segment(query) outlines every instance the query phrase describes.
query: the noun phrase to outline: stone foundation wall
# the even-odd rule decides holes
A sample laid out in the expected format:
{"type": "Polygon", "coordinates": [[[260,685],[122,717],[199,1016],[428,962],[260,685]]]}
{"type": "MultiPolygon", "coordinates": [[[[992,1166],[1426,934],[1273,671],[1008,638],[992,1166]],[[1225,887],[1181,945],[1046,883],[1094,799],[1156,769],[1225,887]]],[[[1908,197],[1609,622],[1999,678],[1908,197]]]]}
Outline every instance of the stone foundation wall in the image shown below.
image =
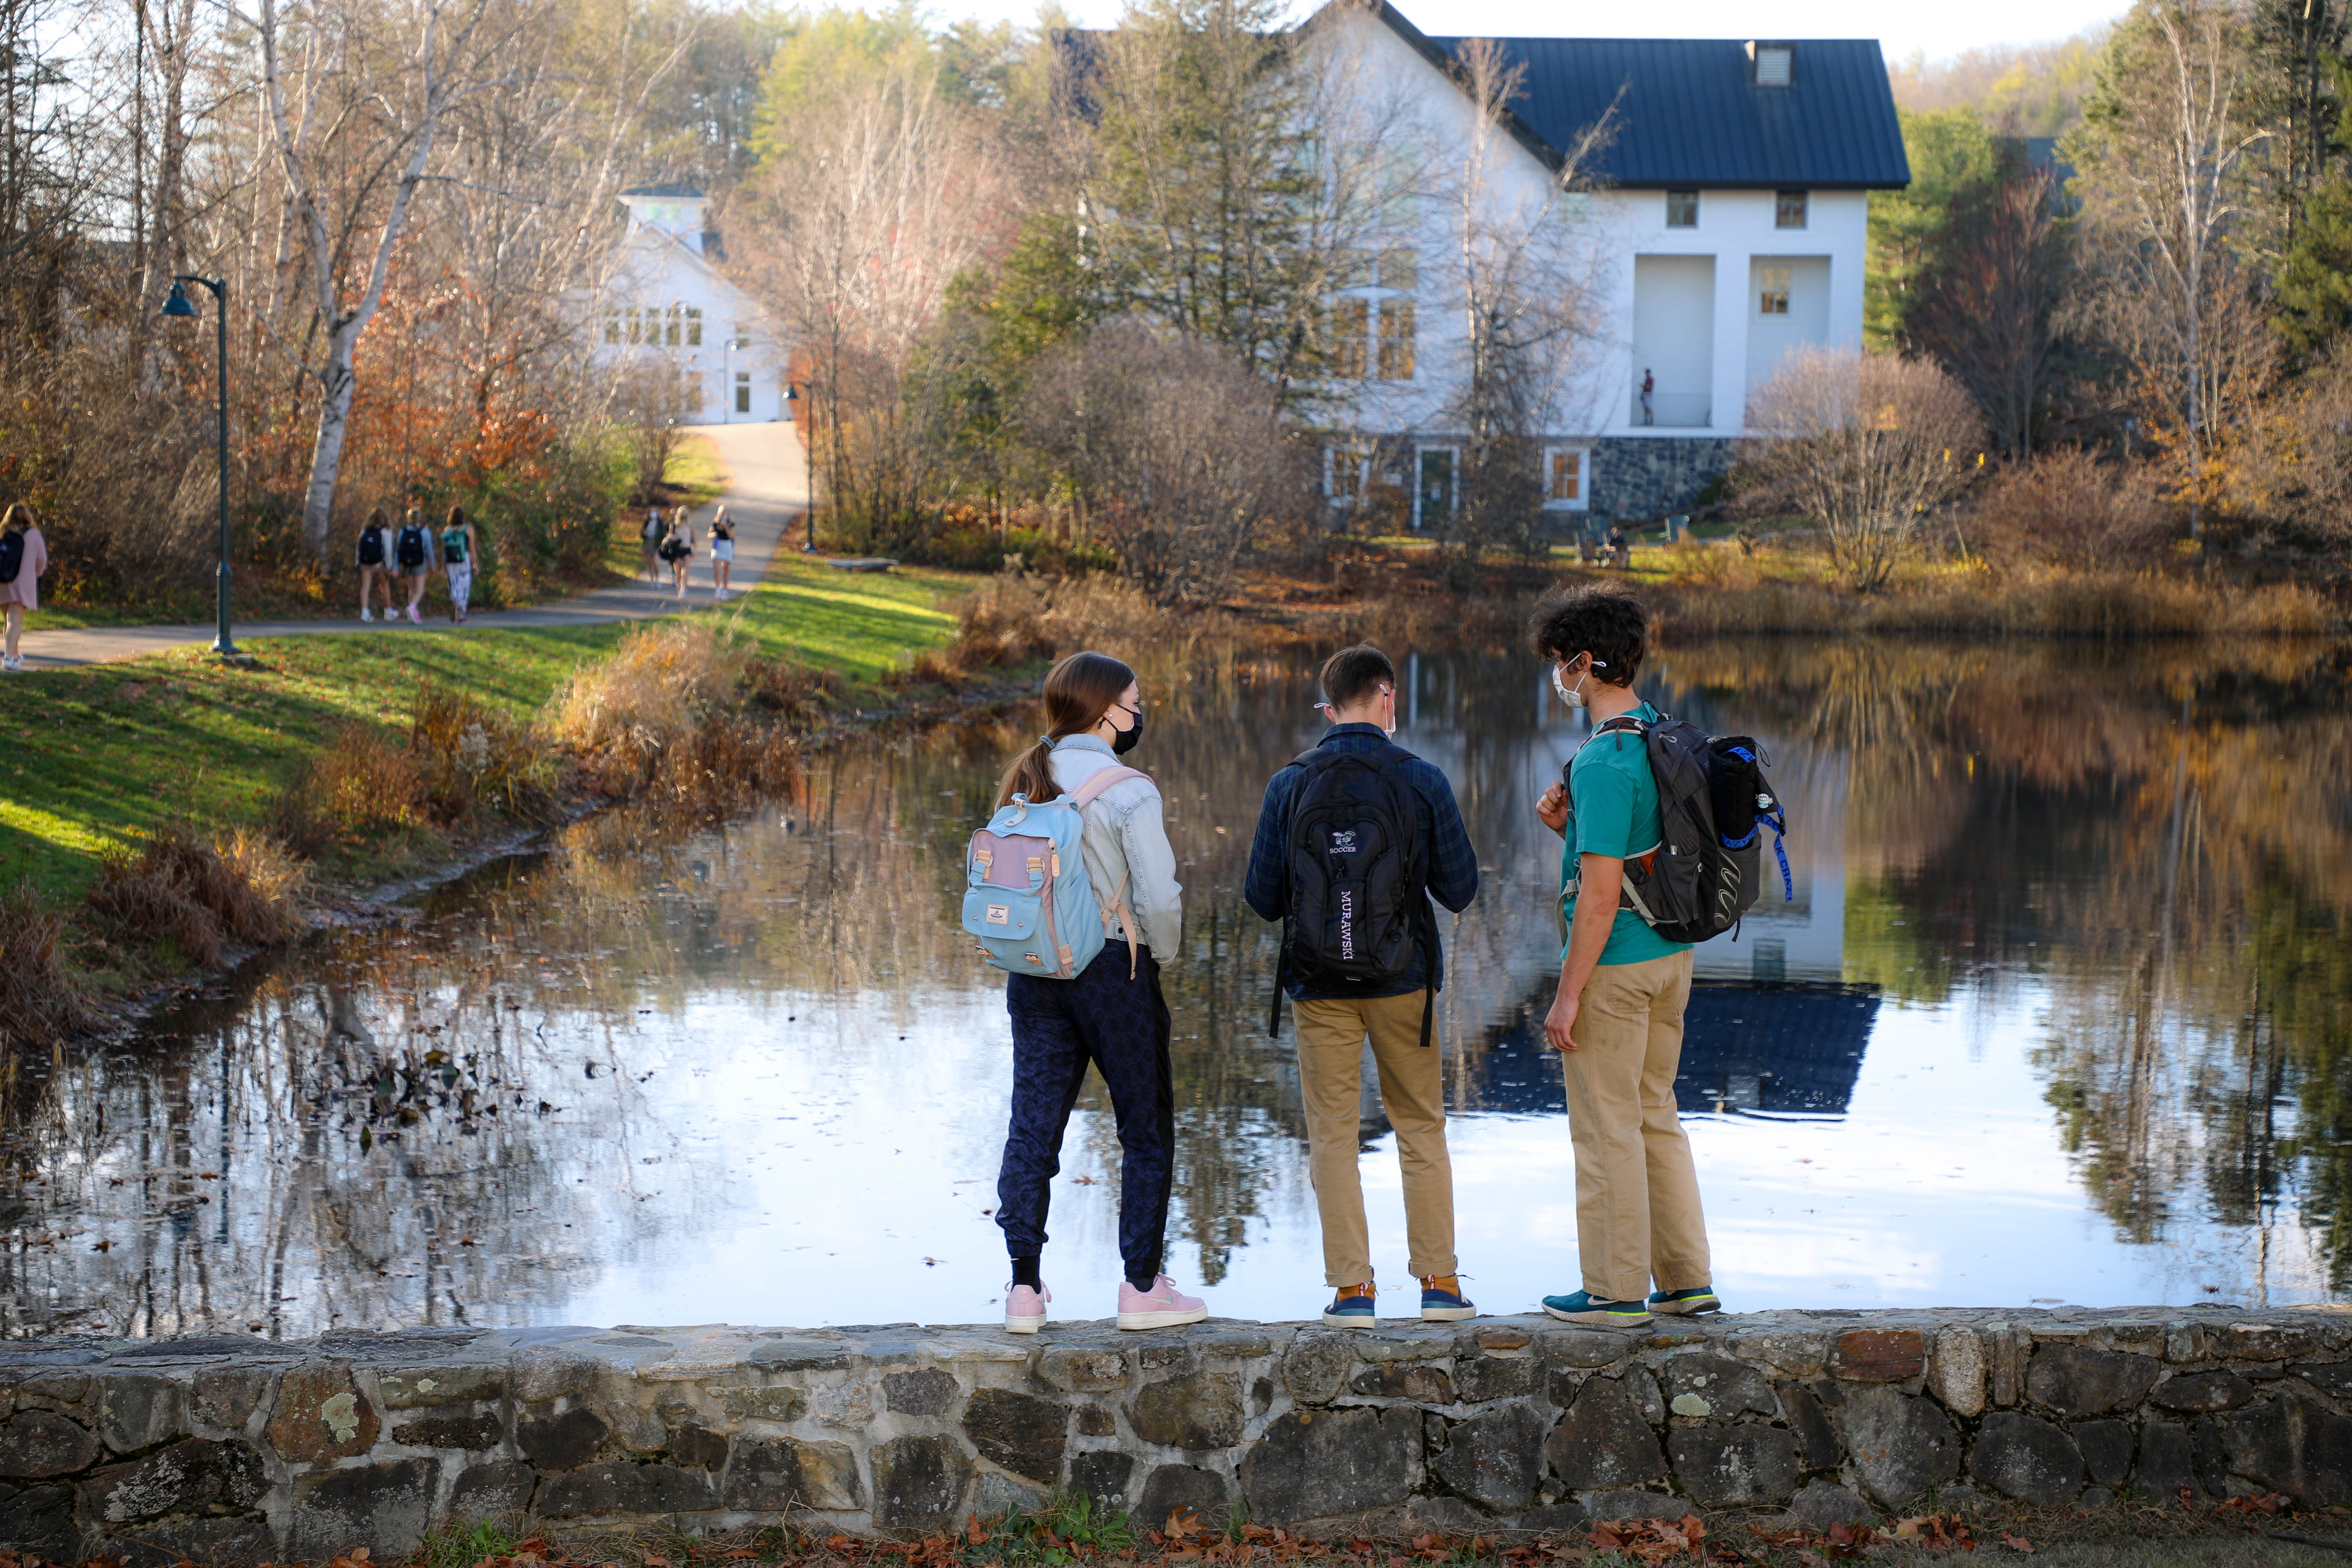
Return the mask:
{"type": "Polygon", "coordinates": [[[1156,1523],[1178,1506],[1307,1530],[1570,1529],[1587,1519],[1785,1506],[1815,1521],[1987,1493],[2042,1505],[2099,1506],[2125,1488],[2164,1498],[2276,1490],[2317,1506],[2352,1500],[2352,1315],[2335,1310],[1768,1313],[1611,1332],[1518,1317],[1354,1332],[1224,1321],[1147,1335],[1076,1323],[1024,1340],[987,1328],[425,1330],[278,1344],[226,1338],[0,1347],[0,1542],[68,1562],[105,1552],[137,1564],[318,1557],[356,1544],[395,1554],[444,1519],[529,1512],[553,1526],[656,1519],[715,1529],[795,1515],[808,1527],[917,1534],[1041,1501],[1055,1487],[1086,1492],[1156,1523]]]}
{"type": "Polygon", "coordinates": [[[1644,519],[1689,510],[1706,487],[1733,466],[1736,443],[1722,437],[1616,437],[1594,442],[1589,510],[1591,525],[1604,531],[1609,520],[1644,519]]]}

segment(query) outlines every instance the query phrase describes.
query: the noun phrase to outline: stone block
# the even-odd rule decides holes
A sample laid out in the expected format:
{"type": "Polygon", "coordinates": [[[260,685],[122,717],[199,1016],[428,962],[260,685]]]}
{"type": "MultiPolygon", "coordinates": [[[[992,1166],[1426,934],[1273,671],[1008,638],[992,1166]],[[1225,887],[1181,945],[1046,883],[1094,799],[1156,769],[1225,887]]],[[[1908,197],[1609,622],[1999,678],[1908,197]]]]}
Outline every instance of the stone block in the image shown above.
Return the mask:
{"type": "Polygon", "coordinates": [[[57,1484],[17,1487],[0,1481],[0,1541],[17,1552],[55,1563],[67,1563],[80,1561],[83,1556],[81,1534],[74,1514],[74,1489],[57,1484]]]}
{"type": "Polygon", "coordinates": [[[1552,1366],[1589,1370],[1615,1365],[1632,1356],[1636,1347],[1629,1336],[1603,1330],[1568,1329],[1539,1331],[1535,1342],[1543,1359],[1552,1366]]]}
{"type": "Polygon", "coordinates": [[[1225,1478],[1211,1469],[1171,1464],[1156,1467],[1146,1479],[1133,1515],[1139,1529],[1164,1530],[1171,1514],[1188,1510],[1207,1527],[1221,1525],[1229,1512],[1230,1488],[1225,1478]]]}
{"type": "Polygon", "coordinates": [[[719,1404],[728,1414],[738,1418],[784,1424],[801,1420],[808,1411],[805,1392],[790,1384],[760,1387],[729,1388],[719,1391],[719,1404]]]}
{"type": "MultiPolygon", "coordinates": [[[[520,1404],[539,1404],[590,1393],[603,1375],[604,1364],[593,1357],[561,1344],[527,1347],[515,1355],[510,1373],[513,1397],[520,1404]]],[[[756,1351],[751,1359],[759,1360],[756,1351]]]]}
{"type": "Polygon", "coordinates": [[[2316,1325],[2306,1322],[2237,1322],[2227,1323],[2221,1334],[2220,1352],[2224,1357],[2234,1360],[2275,1361],[2305,1357],[2325,1347],[2316,1325]]]}
{"type": "Polygon", "coordinates": [[[1687,1500],[1671,1494],[1642,1489],[1609,1489],[1580,1493],[1578,1500],[1593,1522],[1641,1520],[1675,1521],[1698,1510],[1687,1500]]]}
{"type": "Polygon", "coordinates": [[[1637,1398],[1623,1380],[1595,1378],[1588,1381],[1546,1441],[1546,1453],[1553,1471],[1569,1489],[1576,1490],[1620,1488],[1664,1479],[1667,1471],[1664,1456],[1637,1398]]]}
{"type": "Polygon", "coordinates": [[[1823,1533],[1835,1525],[1870,1522],[1875,1516],[1870,1506],[1850,1490],[1829,1480],[1818,1479],[1806,1484],[1790,1500],[1788,1510],[1795,1522],[1809,1530],[1823,1533]]]}
{"type": "Polygon", "coordinates": [[[1118,1351],[1076,1345],[1049,1345],[1039,1357],[1036,1374],[1051,1384],[1066,1392],[1108,1392],[1124,1388],[1129,1372],[1124,1355],[1118,1351]]]}
{"type": "Polygon", "coordinates": [[[207,1426],[243,1434],[255,1412],[268,1407],[277,1373],[268,1367],[234,1365],[200,1369],[193,1379],[191,1405],[194,1419],[207,1426]]]}
{"type": "Polygon", "coordinates": [[[1675,1478],[1686,1494],[1706,1507],[1778,1503],[1794,1492],[1800,1474],[1799,1448],[1794,1436],[1785,1429],[1759,1424],[1737,1425],[1709,1422],[1674,1429],[1668,1433],[1667,1447],[1675,1478]]]}
{"type": "Polygon", "coordinates": [[[1295,1403],[1307,1406],[1326,1405],[1343,1389],[1354,1360],[1354,1347],[1348,1337],[1335,1333],[1307,1332],[1295,1340],[1283,1357],[1282,1371],[1284,1381],[1295,1403]]]}
{"type": "Polygon", "coordinates": [[[1625,1369],[1618,1377],[1627,1394],[1634,1402],[1643,1419],[1653,1426],[1664,1426],[1667,1418],[1667,1412],[1655,1380],[1645,1367],[1634,1365],[1625,1369]]]}
{"type": "Polygon", "coordinates": [[[959,1512],[972,1474],[971,1461],[951,1439],[940,1436],[907,1436],[877,1446],[871,1455],[874,1490],[871,1517],[877,1527],[892,1530],[936,1529],[960,1522],[959,1512]]]}
{"type": "Polygon", "coordinates": [[[2085,1511],[2113,1507],[2117,1500],[2116,1492],[2105,1486],[2092,1486],[2085,1489],[2074,1500],[2074,1505],[2076,1510],[2085,1511]]]}
{"type": "Polygon", "coordinates": [[[558,1520],[619,1515],[657,1515],[707,1511],[718,1507],[719,1497],[713,1478],[706,1472],[625,1459],[603,1461],[546,1479],[539,1489],[534,1511],[542,1519],[558,1520]]]}
{"type": "Polygon", "coordinates": [[[882,1381],[886,1408],[896,1414],[935,1416],[946,1415],[961,1391],[954,1373],[938,1366],[887,1374],[882,1381]]]}
{"type": "Polygon", "coordinates": [[[154,1521],[117,1533],[104,1527],[93,1527],[89,1546],[102,1545],[105,1555],[119,1558],[125,1568],[173,1568],[182,1562],[227,1565],[266,1562],[275,1555],[277,1545],[269,1523],[261,1518],[177,1518],[154,1521]]]}
{"type": "Polygon", "coordinates": [[[16,1386],[18,1408],[47,1408],[88,1415],[85,1408],[94,1394],[94,1381],[88,1373],[41,1371],[24,1377],[16,1386]]]}
{"type": "Polygon", "coordinates": [[[972,1394],[962,1419],[963,1430],[981,1457],[1017,1475],[1049,1488],[1059,1481],[1067,1437],[1068,1412],[1062,1405],[1030,1394],[1000,1389],[981,1389],[972,1394]]]}
{"type": "Polygon", "coordinates": [[[1374,1365],[1357,1373],[1349,1384],[1351,1392],[1360,1396],[1395,1398],[1444,1407],[1456,1402],[1453,1381],[1444,1368],[1427,1363],[1386,1363],[1374,1365]]]}
{"type": "Polygon", "coordinates": [[[99,1438],[81,1424],[62,1414],[47,1410],[21,1411],[0,1430],[0,1477],[17,1481],[48,1479],[70,1476],[96,1463],[101,1453],[99,1438]]]}
{"type": "Polygon", "coordinates": [[[394,1411],[474,1404],[502,1399],[507,1392],[508,1367],[499,1364],[474,1364],[467,1365],[394,1368],[379,1371],[377,1380],[378,1396],[385,1408],[394,1411]]]}
{"type": "Polygon", "coordinates": [[[326,1470],[297,1477],[293,1483],[293,1516],[287,1547],[291,1554],[319,1558],[345,1555],[356,1548],[367,1548],[371,1553],[394,1562],[412,1552],[432,1523],[432,1509],[437,1489],[439,1461],[429,1458],[415,1458],[326,1470]]]}
{"type": "Polygon", "coordinates": [[[1078,1434],[1083,1436],[1102,1438],[1115,1436],[1117,1433],[1116,1415],[1111,1409],[1097,1405],[1085,1405],[1076,1408],[1076,1422],[1078,1434]]]}
{"type": "Polygon", "coordinates": [[[516,1424],[517,1447],[541,1470],[569,1471],[589,1461],[613,1429],[595,1411],[581,1406],[551,1415],[523,1415],[516,1424]]]}
{"type": "Polygon", "coordinates": [[[1974,1327],[1948,1324],[1938,1331],[1933,1343],[1927,1387],[1949,1412],[1967,1419],[1980,1415],[1986,1407],[1987,1364],[1982,1343],[1974,1327]]]}
{"type": "Polygon", "coordinates": [[[1533,1334],[1530,1329],[1517,1324],[1487,1323],[1474,1328],[1466,1337],[1479,1349],[1490,1352],[1506,1352],[1522,1349],[1533,1343],[1533,1334]]]}
{"type": "Polygon", "coordinates": [[[1884,1384],[1853,1389],[1835,1414],[1846,1452],[1866,1493],[1883,1507],[1898,1508],[1959,1475],[1960,1436],[1947,1415],[1929,1399],[1907,1395],[1884,1384]]]}
{"type": "Polygon", "coordinates": [[[668,1431],[665,1449],[668,1461],[683,1468],[716,1471],[724,1468],[729,1453],[729,1440],[724,1435],[694,1423],[684,1423],[668,1431]]]}
{"type": "Polygon", "coordinates": [[[1069,1491],[1091,1499],[1099,1509],[1123,1510],[1135,1463],[1134,1457],[1111,1450],[1089,1450],[1072,1455],[1069,1463],[1069,1491]]]}
{"type": "Polygon", "coordinates": [[[814,1417],[824,1425],[845,1429],[860,1429],[871,1424],[877,1413],[875,1391],[871,1384],[859,1380],[819,1385],[811,1392],[814,1417]]]}
{"type": "Polygon", "coordinates": [[[2301,1363],[2290,1368],[2290,1374],[2303,1380],[2323,1394],[2339,1399],[2352,1397],[2352,1361],[2323,1363],[2301,1363]]]}
{"type": "Polygon", "coordinates": [[[1532,1505],[1544,1468],[1543,1446],[1549,1420],[1530,1405],[1514,1404],[1475,1415],[1450,1429],[1444,1450],[1430,1462],[1430,1468],[1450,1489],[1491,1513],[1517,1513],[1532,1505]]]}
{"type": "Polygon", "coordinates": [[[771,1372],[842,1371],[853,1364],[851,1349],[838,1341],[789,1336],[780,1336],[755,1346],[744,1358],[749,1364],[771,1372]]]}
{"type": "Polygon", "coordinates": [[[1737,1358],[1761,1365],[1781,1378],[1808,1379],[1821,1375],[1826,1365],[1829,1344],[1828,1336],[1821,1331],[1776,1329],[1743,1329],[1731,1333],[1722,1343],[1737,1358]]]}
{"type": "Polygon", "coordinates": [[[1515,1530],[1547,1534],[1573,1533],[1580,1545],[1583,1533],[1589,1527],[1591,1516],[1580,1502],[1570,1500],[1538,1504],[1524,1512],[1510,1523],[1515,1530]]]}
{"type": "Polygon", "coordinates": [[[1137,1366],[1145,1376],[1189,1373],[1197,1370],[1200,1364],[1198,1350],[1185,1339],[1147,1339],[1138,1342],[1135,1354],[1137,1366]]]}
{"type": "Polygon", "coordinates": [[[100,1381],[98,1414],[99,1436],[108,1447],[122,1455],[143,1450],[173,1436],[187,1435],[188,1419],[187,1387],[175,1380],[154,1374],[113,1373],[100,1381]]]}
{"type": "Polygon", "coordinates": [[[853,1449],[844,1443],[782,1438],[738,1438],[733,1445],[724,1483],[723,1498],[727,1508],[761,1512],[778,1512],[795,1505],[824,1510],[856,1510],[864,1507],[864,1491],[853,1449]]]}
{"type": "Polygon", "coordinates": [[[1900,1382],[1922,1375],[1926,1367],[1926,1343],[1920,1331],[1910,1329],[1885,1330],[1857,1329],[1837,1334],[1830,1358],[1830,1370],[1834,1377],[1852,1382],[1885,1383],[1900,1382]]]}
{"type": "MultiPolygon", "coordinates": [[[[2352,1421],[2300,1394],[2290,1394],[2262,1405],[2207,1419],[2200,1427],[2216,1432],[2229,1475],[2243,1478],[2266,1489],[2285,1493],[2305,1507],[2330,1507],[2352,1501],[2352,1421]]],[[[2208,1489],[2214,1489],[2218,1477],[2207,1474],[2208,1489]]]]}
{"type": "Polygon", "coordinates": [[[970,1509],[971,1515],[982,1521],[999,1520],[1015,1512],[1028,1514],[1043,1510],[1051,1500],[1048,1492],[1000,1471],[980,1472],[974,1484],[970,1509]]]}
{"type": "Polygon", "coordinates": [[[2253,1398],[2253,1388],[2246,1379],[2229,1370],[2213,1370],[2174,1376],[2156,1384],[2147,1401],[2166,1410],[2187,1414],[2208,1414],[2237,1408],[2253,1398]]]}
{"type": "Polygon", "coordinates": [[[1769,1384],[1753,1366],[1724,1356],[1704,1352],[1670,1355],[1658,1369],[1668,1412],[1686,1417],[1727,1419],[1747,1411],[1777,1417],[1780,1405],[1769,1384]]]}
{"type": "Polygon", "coordinates": [[[1465,1355],[1456,1360],[1452,1378],[1459,1399],[1473,1404],[1533,1394],[1541,1389],[1542,1363],[1530,1356],[1465,1355]]]}
{"type": "Polygon", "coordinates": [[[447,1513],[450,1519],[483,1519],[510,1522],[529,1511],[536,1477],[529,1464],[519,1460],[499,1460],[475,1464],[460,1472],[453,1484],[447,1513]]]}
{"type": "Polygon", "coordinates": [[[1836,1433],[1820,1399],[1807,1388],[1793,1384],[1779,1385],[1778,1394],[1790,1428],[1798,1440],[1801,1459],[1807,1469],[1831,1469],[1839,1467],[1842,1454],[1836,1433]]]}
{"type": "Polygon", "coordinates": [[[2070,1500],[2084,1484],[2084,1466],[2074,1441],[2064,1429],[2037,1417],[2015,1412],[1995,1412],[1982,1419],[1969,1455],[1969,1474],[1973,1479],[2013,1500],[2043,1508],[2070,1500]]]}
{"type": "Polygon", "coordinates": [[[2106,1487],[2120,1486],[2130,1477],[2134,1441],[2131,1426],[2123,1420],[2108,1419],[2078,1423],[2070,1431],[2083,1460],[2085,1472],[2092,1481],[2106,1487]]]}
{"type": "Polygon", "coordinates": [[[394,1443],[418,1447],[482,1451],[498,1447],[504,1439],[503,1421],[497,1413],[443,1412],[395,1425],[391,1432],[394,1443]]]}
{"type": "MultiPolygon", "coordinates": [[[[1495,1521],[1479,1513],[1461,1499],[1442,1495],[1408,1498],[1402,1504],[1367,1514],[1344,1525],[1346,1534],[1377,1540],[1407,1540],[1423,1535],[1465,1536],[1494,1527],[1495,1521]]],[[[1328,1534],[1338,1535],[1340,1530],[1330,1530],[1328,1534]]]]}
{"type": "Polygon", "coordinates": [[[266,1430],[267,1440],[281,1458],[292,1463],[311,1463],[362,1456],[374,1447],[382,1426],[375,1407],[359,1387],[349,1366],[328,1363],[307,1363],[283,1373],[266,1430]]]}
{"type": "Polygon", "coordinates": [[[1230,1372],[1202,1372],[1143,1386],[1129,1407],[1129,1426],[1141,1441],[1190,1451],[1204,1451],[1227,1447],[1241,1442],[1245,1423],[1240,1374],[1230,1372]]]}
{"type": "Polygon", "coordinates": [[[2082,1417],[2127,1411],[2138,1405],[2153,1388],[2161,1367],[2156,1357],[2071,1344],[2036,1344],[2029,1364],[2025,1389],[2030,1399],[2066,1417],[2082,1417]]]}
{"type": "Polygon", "coordinates": [[[1253,1520],[1271,1526],[1363,1512],[1397,1504],[1417,1489],[1422,1478],[1422,1424],[1419,1411],[1405,1407],[1358,1407],[1335,1411],[1296,1411],[1274,1419],[1241,1462],[1239,1478],[1253,1520]]]}
{"type": "Polygon", "coordinates": [[[189,1437],[135,1460],[98,1469],[80,1484],[80,1513],[95,1523],[125,1524],[173,1515],[221,1515],[247,1511],[259,1503],[270,1487],[263,1455],[241,1440],[217,1441],[189,1437]]]}

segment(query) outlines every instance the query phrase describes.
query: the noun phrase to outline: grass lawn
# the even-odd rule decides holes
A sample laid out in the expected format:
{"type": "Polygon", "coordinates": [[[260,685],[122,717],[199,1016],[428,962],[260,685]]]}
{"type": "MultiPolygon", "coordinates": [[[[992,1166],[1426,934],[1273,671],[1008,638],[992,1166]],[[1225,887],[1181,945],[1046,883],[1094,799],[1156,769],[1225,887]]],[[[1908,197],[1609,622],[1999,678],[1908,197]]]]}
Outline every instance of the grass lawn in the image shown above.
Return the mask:
{"type": "MultiPolygon", "coordinates": [[[[0,730],[17,739],[0,760],[0,886],[29,878],[48,902],[76,900],[94,882],[100,858],[171,818],[215,828],[268,823],[280,793],[337,724],[353,721],[404,729],[415,689],[426,680],[467,690],[519,719],[531,716],[580,663],[608,653],[627,631],[628,622],[589,627],[394,631],[255,639],[243,645],[257,664],[246,670],[220,666],[198,648],[0,681],[0,730]]],[[[970,574],[909,570],[885,576],[838,573],[796,557],[779,557],[761,587],[732,605],[695,614],[716,616],[754,638],[763,653],[839,672],[863,686],[877,682],[922,648],[952,640],[957,622],[940,604],[979,581],[970,574]]]]}

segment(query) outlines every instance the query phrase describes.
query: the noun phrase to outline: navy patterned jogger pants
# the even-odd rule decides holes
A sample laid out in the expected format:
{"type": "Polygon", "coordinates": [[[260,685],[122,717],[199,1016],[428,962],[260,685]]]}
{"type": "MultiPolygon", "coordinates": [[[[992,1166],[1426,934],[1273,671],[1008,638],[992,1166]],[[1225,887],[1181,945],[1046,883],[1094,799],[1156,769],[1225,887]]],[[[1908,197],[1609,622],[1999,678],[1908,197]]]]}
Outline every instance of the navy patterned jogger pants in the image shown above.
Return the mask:
{"type": "Polygon", "coordinates": [[[1146,951],[1129,978],[1129,953],[1124,942],[1111,943],[1071,981],[1020,974],[1009,975],[1006,994],[1015,1055],[1010,1122],[999,1182],[997,1219],[1013,1258],[1040,1257],[1046,1239],[1045,1223],[1064,1131],[1090,1062],[1099,1069],[1110,1093],[1122,1153],[1118,1243],[1127,1277],[1150,1279],[1160,1271],[1173,1164],[1173,1099],[1170,1054],[1171,1016],[1160,992],[1158,964],[1146,951]]]}

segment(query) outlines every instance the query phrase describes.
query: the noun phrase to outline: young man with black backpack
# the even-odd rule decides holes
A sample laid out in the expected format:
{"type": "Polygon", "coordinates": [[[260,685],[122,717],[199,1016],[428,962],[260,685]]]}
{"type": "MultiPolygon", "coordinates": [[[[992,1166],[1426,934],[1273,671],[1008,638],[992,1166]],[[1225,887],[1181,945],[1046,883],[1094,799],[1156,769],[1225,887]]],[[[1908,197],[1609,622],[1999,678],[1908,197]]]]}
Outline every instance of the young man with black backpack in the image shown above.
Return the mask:
{"type": "MultiPolygon", "coordinates": [[[[1631,595],[1601,588],[1559,594],[1538,606],[1531,630],[1536,651],[1551,663],[1553,689],[1569,706],[1590,709],[1595,730],[1569,766],[1568,786],[1553,784],[1537,805],[1539,819],[1564,837],[1561,906],[1570,926],[1556,999],[1544,1022],[1548,1044],[1562,1055],[1575,1173],[1581,1289],[1542,1300],[1549,1316],[1575,1323],[1640,1326],[1656,1312],[1691,1314],[1718,1310],[1696,1169],[1674,1097],[1693,967],[1691,942],[1671,939],[1642,913],[1664,914],[1661,895],[1681,873],[1657,852],[1670,845],[1648,738],[1673,724],[1632,689],[1646,649],[1647,613],[1631,595]]],[[[1755,897],[1752,875],[1723,900],[1743,911],[1755,897]]],[[[1746,846],[1755,842],[1758,802],[1751,793],[1746,846]]]]}
{"type": "Polygon", "coordinates": [[[1444,1135],[1442,1055],[1435,1043],[1433,999],[1444,970],[1432,898],[1458,912],[1477,894],[1477,864],[1444,774],[1391,741],[1396,723],[1396,673],[1379,649],[1362,644],[1333,654],[1320,672],[1329,727],[1317,746],[1277,773],[1268,785],[1254,841],[1244,895],[1255,912],[1285,928],[1268,1033],[1277,1033],[1284,992],[1295,1004],[1299,1068],[1328,1279],[1338,1294],[1322,1314],[1325,1323],[1353,1328],[1376,1325],[1374,1275],[1358,1167],[1361,1051],[1370,1038],[1388,1119],[1398,1135],[1412,1272],[1422,1280],[1421,1318],[1454,1321],[1475,1315],[1457,1279],[1450,1159],[1444,1135]]]}

